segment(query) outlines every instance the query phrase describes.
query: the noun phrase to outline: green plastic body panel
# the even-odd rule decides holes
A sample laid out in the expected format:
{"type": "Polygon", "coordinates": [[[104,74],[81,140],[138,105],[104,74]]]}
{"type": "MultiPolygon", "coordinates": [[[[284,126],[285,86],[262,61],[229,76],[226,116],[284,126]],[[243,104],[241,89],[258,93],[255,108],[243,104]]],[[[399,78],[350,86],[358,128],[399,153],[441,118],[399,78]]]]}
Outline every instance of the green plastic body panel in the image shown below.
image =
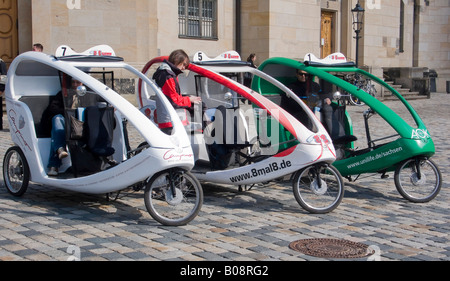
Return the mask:
{"type": "MultiPolygon", "coordinates": [[[[259,70],[264,71],[268,67],[272,65],[281,65],[288,68],[303,70],[314,76],[333,84],[358,98],[384,119],[399,135],[399,139],[368,152],[361,155],[352,157],[337,161],[333,164],[340,172],[343,176],[385,171],[394,169],[399,163],[407,159],[418,156],[430,157],[435,154],[435,146],[422,120],[414,109],[396,90],[379,78],[363,70],[353,67],[338,67],[324,66],[318,67],[308,66],[301,62],[287,58],[272,58],[267,60],[260,65],[259,70]],[[400,100],[414,119],[417,127],[412,127],[391,109],[382,102],[364,91],[336,76],[329,72],[340,72],[357,73],[366,76],[384,87],[400,100]]],[[[252,83],[252,89],[263,95],[271,95],[280,93],[275,86],[255,76],[252,83]]],[[[345,129],[348,136],[353,134],[353,126],[349,115],[346,112],[346,120],[345,129]]],[[[275,78],[281,82],[286,84],[292,81],[292,77],[280,77],[275,78]]]]}

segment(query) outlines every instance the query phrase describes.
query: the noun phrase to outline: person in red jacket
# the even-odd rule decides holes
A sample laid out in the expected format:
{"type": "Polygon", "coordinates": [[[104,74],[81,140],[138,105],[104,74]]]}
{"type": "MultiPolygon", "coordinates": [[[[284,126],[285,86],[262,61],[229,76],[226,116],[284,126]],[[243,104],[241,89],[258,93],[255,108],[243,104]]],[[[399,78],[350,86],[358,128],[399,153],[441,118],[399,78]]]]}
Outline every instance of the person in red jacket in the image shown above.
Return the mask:
{"type": "MultiPolygon", "coordinates": [[[[169,59],[164,61],[154,74],[153,78],[156,84],[160,87],[162,91],[167,97],[175,109],[183,108],[190,109],[196,104],[201,104],[201,98],[196,96],[182,96],[178,79],[178,75],[182,73],[189,66],[190,62],[188,55],[182,50],[175,50],[170,54],[169,59]]],[[[159,100],[157,100],[157,121],[160,128],[167,133],[171,132],[173,126],[170,117],[167,113],[159,100]]]]}

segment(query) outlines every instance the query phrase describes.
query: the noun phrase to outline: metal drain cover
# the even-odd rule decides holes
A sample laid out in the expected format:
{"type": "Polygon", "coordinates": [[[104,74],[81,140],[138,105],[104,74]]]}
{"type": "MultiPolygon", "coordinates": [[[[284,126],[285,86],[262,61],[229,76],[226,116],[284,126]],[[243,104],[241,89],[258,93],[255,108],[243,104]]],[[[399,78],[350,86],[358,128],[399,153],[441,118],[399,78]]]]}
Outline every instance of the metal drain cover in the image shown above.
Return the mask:
{"type": "Polygon", "coordinates": [[[336,239],[319,238],[317,239],[308,239],[300,240],[292,242],[289,246],[291,249],[302,253],[306,255],[322,258],[350,259],[359,258],[363,258],[368,257],[376,253],[372,250],[367,245],[360,243],[350,241],[346,240],[336,239]]]}

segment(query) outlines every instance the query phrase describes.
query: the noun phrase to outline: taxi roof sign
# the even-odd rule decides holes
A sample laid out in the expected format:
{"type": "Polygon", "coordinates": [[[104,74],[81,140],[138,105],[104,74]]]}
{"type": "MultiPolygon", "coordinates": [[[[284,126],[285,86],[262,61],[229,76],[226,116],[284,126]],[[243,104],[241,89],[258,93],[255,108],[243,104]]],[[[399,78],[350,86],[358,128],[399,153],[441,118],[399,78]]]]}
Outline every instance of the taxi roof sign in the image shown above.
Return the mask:
{"type": "Polygon", "coordinates": [[[341,53],[334,53],[330,55],[323,59],[321,59],[317,58],[314,54],[310,53],[309,53],[305,55],[304,61],[307,62],[307,61],[311,62],[315,62],[325,64],[332,64],[343,63],[347,63],[347,61],[346,56],[341,53]]]}
{"type": "Polygon", "coordinates": [[[314,54],[310,53],[306,54],[304,58],[304,61],[305,65],[320,67],[321,66],[332,66],[339,67],[337,66],[346,67],[355,66],[354,62],[351,62],[347,61],[347,59],[344,54],[338,52],[330,55],[323,59],[321,59],[317,58],[314,54]]]}
{"type": "Polygon", "coordinates": [[[91,48],[81,53],[79,53],[75,52],[72,48],[66,45],[62,45],[57,48],[55,55],[57,57],[78,56],[104,56],[115,57],[116,55],[114,51],[111,46],[105,45],[99,45],[91,48]]]}
{"type": "Polygon", "coordinates": [[[209,58],[204,52],[200,51],[194,55],[193,60],[194,63],[204,62],[223,61],[241,61],[241,58],[239,54],[235,51],[228,51],[221,54],[215,58],[209,58]]]}

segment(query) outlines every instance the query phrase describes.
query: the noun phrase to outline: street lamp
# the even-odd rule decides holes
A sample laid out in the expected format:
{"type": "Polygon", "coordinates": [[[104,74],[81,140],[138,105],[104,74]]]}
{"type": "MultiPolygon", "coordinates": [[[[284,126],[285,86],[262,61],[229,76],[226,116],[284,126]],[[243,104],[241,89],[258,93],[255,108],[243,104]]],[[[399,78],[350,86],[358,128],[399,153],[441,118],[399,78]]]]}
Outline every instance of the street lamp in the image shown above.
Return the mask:
{"type": "Polygon", "coordinates": [[[360,33],[363,27],[363,17],[365,10],[360,6],[359,2],[359,0],[354,9],[351,10],[353,17],[353,28],[356,34],[356,37],[354,37],[356,40],[356,67],[358,67],[359,53],[359,39],[361,38],[360,33]]]}

